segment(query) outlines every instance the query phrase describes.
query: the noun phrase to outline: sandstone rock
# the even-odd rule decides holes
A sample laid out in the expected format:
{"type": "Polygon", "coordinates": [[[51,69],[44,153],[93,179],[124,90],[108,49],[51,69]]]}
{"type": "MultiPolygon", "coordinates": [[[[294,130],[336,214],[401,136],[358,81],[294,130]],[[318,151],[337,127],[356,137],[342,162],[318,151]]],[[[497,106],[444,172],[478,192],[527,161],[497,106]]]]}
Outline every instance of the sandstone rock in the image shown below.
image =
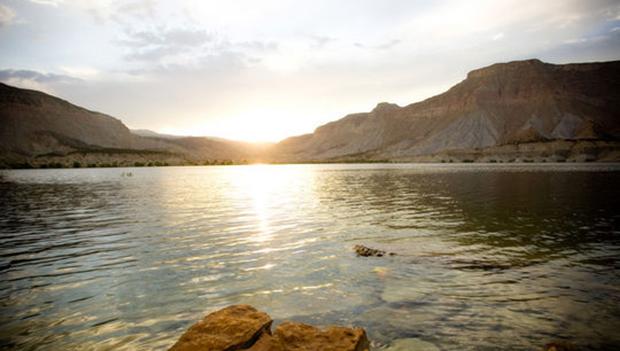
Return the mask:
{"type": "Polygon", "coordinates": [[[257,310],[251,306],[247,305],[233,305],[210,314],[189,328],[173,346],[169,351],[190,351],[194,350],[227,351],[246,349],[251,346],[265,333],[269,333],[272,320],[266,313],[257,310]]]}
{"type": "Polygon", "coordinates": [[[278,340],[285,350],[290,351],[365,351],[369,350],[369,343],[363,328],[352,328],[333,326],[321,329],[305,324],[293,322],[284,322],[276,328],[274,335],[274,339],[278,340]]]}
{"type": "Polygon", "coordinates": [[[312,326],[295,322],[285,322],[278,326],[272,335],[270,328],[272,321],[268,315],[248,305],[234,305],[207,315],[203,320],[190,327],[173,346],[169,351],[233,351],[240,350],[263,351],[369,351],[369,343],[364,329],[333,326],[322,329],[312,326]]]}
{"type": "Polygon", "coordinates": [[[264,333],[256,343],[247,350],[252,351],[285,351],[287,350],[281,340],[268,333],[264,333]]]}

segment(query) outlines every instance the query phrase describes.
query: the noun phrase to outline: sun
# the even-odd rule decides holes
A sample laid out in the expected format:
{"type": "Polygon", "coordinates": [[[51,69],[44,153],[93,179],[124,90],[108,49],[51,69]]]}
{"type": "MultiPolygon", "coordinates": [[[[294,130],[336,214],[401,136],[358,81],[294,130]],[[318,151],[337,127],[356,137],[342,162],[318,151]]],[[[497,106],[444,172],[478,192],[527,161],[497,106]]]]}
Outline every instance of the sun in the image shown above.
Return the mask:
{"type": "Polygon", "coordinates": [[[167,125],[157,129],[158,133],[182,136],[193,136],[214,137],[236,141],[262,143],[274,143],[284,139],[290,136],[295,135],[293,130],[289,130],[284,122],[284,114],[272,111],[261,111],[257,111],[223,117],[216,119],[199,122],[195,125],[192,123],[188,125],[167,125]]]}

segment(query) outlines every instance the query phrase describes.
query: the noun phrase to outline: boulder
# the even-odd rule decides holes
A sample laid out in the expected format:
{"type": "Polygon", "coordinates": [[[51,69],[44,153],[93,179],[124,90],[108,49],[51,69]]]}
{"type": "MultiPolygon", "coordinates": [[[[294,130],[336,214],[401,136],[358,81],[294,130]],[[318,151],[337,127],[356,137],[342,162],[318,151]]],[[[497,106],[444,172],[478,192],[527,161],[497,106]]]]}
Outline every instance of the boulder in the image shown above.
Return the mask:
{"type": "Polygon", "coordinates": [[[191,351],[198,350],[225,351],[242,350],[250,347],[265,333],[270,333],[272,319],[265,313],[257,310],[253,307],[248,305],[233,305],[209,314],[200,321],[191,326],[172,347],[169,351],[191,351]]]}
{"type": "Polygon", "coordinates": [[[190,327],[173,346],[169,351],[235,351],[239,350],[262,351],[369,351],[369,343],[364,329],[332,326],[321,329],[313,326],[295,322],[284,322],[278,326],[273,334],[270,329],[272,321],[268,315],[248,305],[234,305],[207,315],[204,319],[190,327]]]}
{"type": "Polygon", "coordinates": [[[320,329],[316,327],[300,323],[292,322],[284,322],[275,329],[274,337],[280,344],[284,346],[283,350],[290,351],[365,351],[369,350],[369,343],[363,328],[351,328],[336,326],[331,326],[324,329],[320,329]]]}

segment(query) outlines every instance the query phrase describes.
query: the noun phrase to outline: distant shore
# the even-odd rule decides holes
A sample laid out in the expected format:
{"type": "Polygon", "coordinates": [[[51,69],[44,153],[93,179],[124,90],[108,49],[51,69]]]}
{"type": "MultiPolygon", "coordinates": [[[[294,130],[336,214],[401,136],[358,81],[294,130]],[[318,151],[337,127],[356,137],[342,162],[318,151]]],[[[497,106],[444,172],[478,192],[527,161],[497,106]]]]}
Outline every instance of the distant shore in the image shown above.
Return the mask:
{"type": "Polygon", "coordinates": [[[239,163],[228,160],[217,160],[201,163],[181,163],[177,164],[173,163],[154,161],[156,162],[134,162],[133,164],[121,162],[90,164],[82,164],[78,162],[66,163],[59,162],[43,163],[34,165],[29,163],[19,163],[0,166],[0,170],[21,169],[78,169],[82,168],[86,169],[107,168],[146,168],[169,167],[189,167],[196,166],[200,167],[211,166],[226,166],[263,165],[309,165],[332,164],[413,164],[417,163],[422,164],[525,164],[539,164],[543,163],[550,164],[581,163],[595,163],[599,164],[612,163],[616,163],[616,161],[603,161],[581,160],[571,159],[573,160],[537,161],[526,159],[522,160],[496,161],[495,160],[485,161],[459,161],[419,162],[395,161],[383,160],[379,161],[371,160],[327,161],[315,162],[282,162],[260,163],[239,163]]]}
{"type": "Polygon", "coordinates": [[[200,166],[225,165],[244,165],[257,163],[272,164],[321,164],[344,163],[552,163],[575,162],[620,162],[620,142],[612,141],[587,141],[563,140],[559,141],[536,142],[519,144],[509,144],[493,147],[470,150],[452,150],[436,154],[397,158],[386,158],[379,154],[355,154],[343,157],[309,160],[300,160],[290,156],[276,158],[266,154],[264,158],[232,159],[195,159],[183,154],[163,151],[106,148],[69,151],[65,153],[52,153],[29,156],[6,153],[0,156],[0,169],[91,168],[124,167],[200,166]]]}

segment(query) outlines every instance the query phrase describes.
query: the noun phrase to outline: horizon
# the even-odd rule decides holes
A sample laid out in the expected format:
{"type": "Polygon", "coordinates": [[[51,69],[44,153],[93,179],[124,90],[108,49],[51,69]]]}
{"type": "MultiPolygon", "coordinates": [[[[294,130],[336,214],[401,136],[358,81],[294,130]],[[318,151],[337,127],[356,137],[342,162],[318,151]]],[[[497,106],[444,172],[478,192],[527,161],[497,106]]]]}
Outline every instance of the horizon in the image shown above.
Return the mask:
{"type": "Polygon", "coordinates": [[[0,47],[5,54],[0,59],[0,81],[15,86],[43,91],[80,106],[116,117],[131,129],[146,129],[163,134],[215,137],[238,141],[275,143],[289,137],[310,133],[319,126],[356,112],[369,111],[382,100],[404,106],[439,94],[465,78],[467,72],[496,63],[535,58],[555,64],[618,60],[620,56],[620,4],[613,1],[577,2],[552,1],[544,5],[520,4],[516,1],[461,3],[454,1],[436,4],[427,1],[378,3],[300,4],[296,5],[275,1],[260,5],[249,3],[220,4],[185,0],[178,6],[159,1],[97,2],[50,0],[0,1],[0,47]]]}
{"type": "MultiPolygon", "coordinates": [[[[361,113],[369,113],[372,109],[365,111],[352,111],[346,115],[341,116],[325,123],[317,126],[307,133],[286,136],[277,140],[247,140],[233,139],[219,136],[195,134],[179,134],[172,132],[158,131],[147,128],[133,128],[126,123],[122,119],[118,119],[134,134],[141,135],[141,132],[149,134],[153,133],[163,137],[193,138],[198,137],[216,139],[220,139],[235,142],[242,142],[260,145],[270,144],[275,145],[287,139],[313,133],[318,128],[328,123],[340,120],[350,114],[361,113]]],[[[543,61],[537,58],[529,58],[527,59],[493,63],[487,66],[472,69],[474,70],[483,69],[498,64],[506,64],[516,62],[520,62],[536,60],[545,64],[560,65],[557,63],[543,61]]],[[[396,104],[399,108],[418,103],[442,94],[455,85],[465,80],[465,77],[443,91],[420,99],[403,105],[396,104]]],[[[620,60],[612,60],[610,61],[571,62],[565,64],[577,64],[600,63],[612,62],[620,60]]],[[[93,111],[95,112],[105,114],[115,118],[119,118],[108,114],[104,111],[93,111]]],[[[378,104],[385,103],[395,104],[390,102],[382,101],[376,103],[375,108],[378,104]]],[[[35,89],[23,88],[45,93],[49,95],[49,93],[35,89]]],[[[67,101],[74,105],[71,101],[67,101]]],[[[58,98],[57,96],[51,95],[52,96],[58,98]]],[[[83,106],[76,105],[82,108],[83,106]]]]}

